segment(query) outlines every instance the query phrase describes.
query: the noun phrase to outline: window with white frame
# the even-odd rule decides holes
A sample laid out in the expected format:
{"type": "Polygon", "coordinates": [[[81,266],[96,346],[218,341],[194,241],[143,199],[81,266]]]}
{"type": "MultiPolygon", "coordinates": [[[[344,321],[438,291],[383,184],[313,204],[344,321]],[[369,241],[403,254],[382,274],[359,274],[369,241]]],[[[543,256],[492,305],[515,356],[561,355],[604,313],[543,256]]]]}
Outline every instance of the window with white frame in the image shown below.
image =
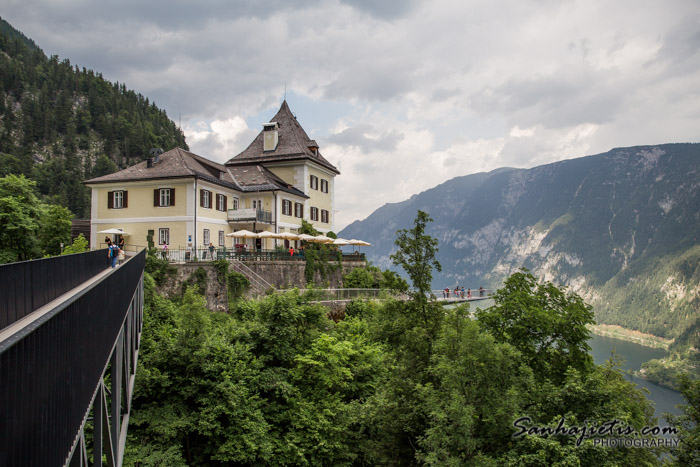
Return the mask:
{"type": "Polygon", "coordinates": [[[116,191],[112,193],[114,197],[113,204],[113,208],[118,209],[123,208],[124,191],[116,191]]]}
{"type": "Polygon", "coordinates": [[[327,210],[321,210],[321,222],[325,223],[329,223],[329,211],[327,210]]]}
{"type": "Polygon", "coordinates": [[[128,207],[128,192],[125,190],[118,190],[116,191],[111,191],[107,193],[107,205],[108,209],[120,209],[128,207]]]}
{"type": "Polygon", "coordinates": [[[252,199],[252,206],[254,209],[261,210],[263,209],[263,204],[262,200],[258,199],[254,199],[253,201],[252,199]]]}
{"type": "Polygon", "coordinates": [[[312,221],[318,221],[318,208],[314,207],[311,207],[310,210],[310,217],[312,221]]]}
{"type": "Polygon", "coordinates": [[[159,245],[167,244],[169,245],[170,244],[169,235],[169,228],[159,228],[159,237],[158,235],[159,241],[159,245]]]}
{"type": "Polygon", "coordinates": [[[210,230],[208,229],[204,229],[203,232],[203,243],[204,245],[208,245],[210,242],[210,230]]]}
{"type": "Polygon", "coordinates": [[[211,191],[206,190],[202,189],[201,191],[200,189],[200,206],[204,208],[211,208],[212,206],[212,195],[211,191]]]}
{"type": "Polygon", "coordinates": [[[324,179],[321,179],[321,191],[324,193],[328,193],[328,181],[324,179]]]}
{"type": "Polygon", "coordinates": [[[232,200],[232,209],[235,210],[239,209],[239,198],[234,197],[232,200]]]}
{"type": "Polygon", "coordinates": [[[219,242],[219,246],[224,246],[225,244],[225,234],[223,230],[221,230],[218,232],[219,242]]]}
{"type": "Polygon", "coordinates": [[[226,211],[227,198],[225,195],[221,194],[217,194],[217,210],[220,211],[226,211]]]}
{"type": "Polygon", "coordinates": [[[295,203],[295,217],[299,218],[303,218],[303,204],[299,203],[295,203]]]}
{"type": "Polygon", "coordinates": [[[318,177],[314,175],[310,175],[310,188],[316,190],[318,190],[318,177]]]}
{"type": "Polygon", "coordinates": [[[283,198],[282,203],[282,214],[284,215],[291,216],[292,214],[292,201],[283,198]]]}
{"type": "Polygon", "coordinates": [[[160,197],[160,202],[159,206],[163,207],[172,205],[171,204],[171,190],[167,188],[161,188],[159,193],[160,197]]]}

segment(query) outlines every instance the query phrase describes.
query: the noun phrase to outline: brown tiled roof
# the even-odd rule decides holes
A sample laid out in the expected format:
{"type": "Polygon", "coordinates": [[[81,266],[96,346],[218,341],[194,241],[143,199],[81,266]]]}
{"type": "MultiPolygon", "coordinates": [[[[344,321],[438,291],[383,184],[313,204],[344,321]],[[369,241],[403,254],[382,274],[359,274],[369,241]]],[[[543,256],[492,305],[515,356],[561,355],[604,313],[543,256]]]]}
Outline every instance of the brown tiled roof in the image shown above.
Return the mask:
{"type": "Polygon", "coordinates": [[[278,145],[274,151],[263,151],[264,136],[262,130],[247,149],[226,162],[227,166],[245,165],[295,160],[310,160],[339,175],[339,170],[323,157],[318,150],[312,151],[309,147],[318,147],[316,141],[310,139],[289,108],[285,100],[278,112],[269,122],[278,122],[278,145]]]}
{"type": "Polygon", "coordinates": [[[236,184],[245,192],[276,190],[284,191],[304,198],[309,198],[304,193],[286,182],[264,167],[257,165],[243,165],[241,166],[229,166],[228,170],[236,184]]]}
{"type": "Polygon", "coordinates": [[[159,162],[154,162],[151,168],[147,168],[147,161],[143,161],[118,172],[84,181],[87,184],[92,184],[146,180],[171,178],[197,177],[216,184],[243,191],[235,182],[225,166],[180,148],[176,148],[159,155],[159,162]],[[223,179],[219,177],[221,172],[225,173],[223,179]]]}

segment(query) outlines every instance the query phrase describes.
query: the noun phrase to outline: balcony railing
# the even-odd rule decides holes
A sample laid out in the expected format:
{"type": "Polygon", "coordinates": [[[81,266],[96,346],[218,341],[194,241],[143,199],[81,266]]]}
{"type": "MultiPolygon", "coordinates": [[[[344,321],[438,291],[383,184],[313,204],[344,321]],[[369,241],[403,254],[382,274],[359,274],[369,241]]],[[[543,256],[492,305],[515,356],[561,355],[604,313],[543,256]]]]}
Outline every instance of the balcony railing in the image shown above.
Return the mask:
{"type": "Polygon", "coordinates": [[[228,221],[235,223],[250,223],[255,222],[271,224],[272,222],[272,214],[271,212],[253,208],[247,208],[243,209],[232,209],[228,210],[228,221]]]}

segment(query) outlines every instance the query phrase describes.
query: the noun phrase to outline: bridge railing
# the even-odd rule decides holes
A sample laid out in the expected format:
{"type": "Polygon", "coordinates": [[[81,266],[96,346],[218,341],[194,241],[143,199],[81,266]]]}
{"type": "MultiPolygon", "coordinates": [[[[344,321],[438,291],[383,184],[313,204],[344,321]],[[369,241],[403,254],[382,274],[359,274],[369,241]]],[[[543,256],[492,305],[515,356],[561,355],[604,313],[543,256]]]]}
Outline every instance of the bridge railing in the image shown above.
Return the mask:
{"type": "Polygon", "coordinates": [[[375,299],[404,298],[403,294],[392,290],[384,289],[350,288],[340,288],[318,289],[313,288],[301,290],[314,301],[339,301],[359,299],[375,299]]]}
{"type": "Polygon", "coordinates": [[[443,290],[432,290],[431,293],[439,300],[453,301],[464,300],[472,300],[485,299],[489,298],[493,295],[494,291],[490,289],[466,289],[462,292],[461,288],[457,291],[451,289],[449,290],[441,289],[443,290]]]}
{"type": "MultiPolygon", "coordinates": [[[[107,465],[121,466],[142,323],[145,250],[129,259],[119,268],[106,270],[107,257],[105,251],[98,251],[101,278],[82,288],[66,299],[50,303],[14,326],[18,326],[29,320],[34,321],[16,331],[9,327],[0,333],[0,465],[91,465],[90,454],[102,465],[102,453],[106,453],[107,465]],[[84,429],[89,419],[92,426],[92,447],[87,446],[84,429]],[[107,373],[109,384],[104,383],[107,373]]],[[[92,265],[92,252],[74,255],[72,269],[82,264],[92,265]]],[[[9,281],[17,285],[19,279],[9,281]]]]}
{"type": "Polygon", "coordinates": [[[19,320],[90,278],[106,268],[108,264],[107,250],[97,250],[92,252],[68,255],[22,262],[0,265],[0,330],[19,320]]]}

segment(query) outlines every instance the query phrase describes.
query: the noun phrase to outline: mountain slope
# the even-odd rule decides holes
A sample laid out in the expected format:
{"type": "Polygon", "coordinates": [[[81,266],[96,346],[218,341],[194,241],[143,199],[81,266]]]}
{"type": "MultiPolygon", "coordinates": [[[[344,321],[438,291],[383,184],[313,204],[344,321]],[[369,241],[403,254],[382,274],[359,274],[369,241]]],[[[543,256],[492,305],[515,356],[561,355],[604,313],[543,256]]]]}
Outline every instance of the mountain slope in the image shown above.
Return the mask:
{"type": "Polygon", "coordinates": [[[110,173],[147,158],[152,147],[159,147],[168,150],[176,146],[187,148],[183,134],[164,112],[142,95],[127,89],[125,85],[104,80],[100,73],[72,66],[68,58],[60,61],[57,56],[48,57],[34,42],[0,18],[0,178],[10,173],[23,174],[35,180],[40,193],[49,202],[66,206],[79,217],[87,217],[89,213],[89,192],[81,183],[85,179],[110,173]]]}
{"type": "Polygon", "coordinates": [[[382,267],[389,267],[396,229],[410,227],[418,209],[428,212],[435,221],[428,232],[439,240],[439,259],[444,271],[435,274],[434,289],[458,285],[475,288],[481,286],[498,287],[504,278],[524,265],[541,278],[569,285],[594,305],[599,322],[622,325],[664,337],[675,338],[694,326],[700,309],[700,247],[700,144],[668,144],[615,149],[603,154],[559,162],[529,169],[505,169],[456,178],[402,202],[384,206],[362,221],[355,222],[339,233],[342,238],[363,238],[374,244],[366,250],[369,260],[382,267]]]}

